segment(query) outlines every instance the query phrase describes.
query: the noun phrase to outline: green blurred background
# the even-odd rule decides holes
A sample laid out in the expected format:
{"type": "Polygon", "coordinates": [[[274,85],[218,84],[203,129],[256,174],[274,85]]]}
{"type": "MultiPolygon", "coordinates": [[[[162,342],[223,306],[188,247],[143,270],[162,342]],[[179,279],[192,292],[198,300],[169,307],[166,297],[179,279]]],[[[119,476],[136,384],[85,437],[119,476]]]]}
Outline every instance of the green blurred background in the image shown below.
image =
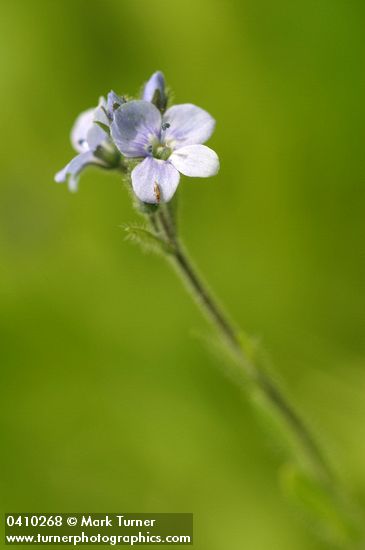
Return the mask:
{"type": "Polygon", "coordinates": [[[53,184],[53,176],[73,155],[69,140],[70,127],[79,112],[96,104],[97,98],[109,91],[135,93],[154,70],[162,70],[175,93],[177,103],[192,102],[207,109],[217,120],[217,130],[209,144],[221,155],[221,172],[210,180],[183,179],[180,189],[181,229],[194,258],[237,322],[264,343],[290,396],[306,416],[349,486],[365,502],[365,340],[364,246],[365,4],[357,1],[223,0],[150,1],[146,0],[2,0],[0,28],[1,112],[0,266],[2,411],[1,508],[5,511],[194,512],[197,549],[316,550],[327,548],[281,493],[277,473],[281,463],[280,449],[263,431],[245,397],[223,373],[216,358],[203,346],[199,336],[207,332],[206,324],[165,262],[124,241],[120,225],[138,218],[118,176],[91,169],[82,177],[79,194],[71,195],[64,186],[53,184]]]}

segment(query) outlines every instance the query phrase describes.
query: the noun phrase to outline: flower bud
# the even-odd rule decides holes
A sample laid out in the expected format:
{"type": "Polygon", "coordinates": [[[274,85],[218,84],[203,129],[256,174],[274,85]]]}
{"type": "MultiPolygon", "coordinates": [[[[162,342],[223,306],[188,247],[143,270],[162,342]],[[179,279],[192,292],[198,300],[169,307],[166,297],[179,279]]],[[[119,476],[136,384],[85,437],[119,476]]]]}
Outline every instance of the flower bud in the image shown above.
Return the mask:
{"type": "Polygon", "coordinates": [[[142,98],[146,101],[153,103],[161,112],[165,111],[167,104],[167,97],[166,92],[165,79],[163,73],[157,70],[151,77],[145,85],[142,98]]]}

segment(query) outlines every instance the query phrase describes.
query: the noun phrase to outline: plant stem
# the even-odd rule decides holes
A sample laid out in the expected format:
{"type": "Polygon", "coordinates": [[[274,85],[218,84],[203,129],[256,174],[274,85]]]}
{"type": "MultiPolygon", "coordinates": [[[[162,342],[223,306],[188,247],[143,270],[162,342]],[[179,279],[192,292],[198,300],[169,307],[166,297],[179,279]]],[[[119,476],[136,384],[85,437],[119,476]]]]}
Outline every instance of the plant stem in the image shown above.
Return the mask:
{"type": "Polygon", "coordinates": [[[245,353],[240,336],[238,331],[197,273],[176,235],[173,222],[168,207],[161,206],[153,220],[153,226],[155,230],[157,221],[162,233],[171,246],[173,251],[170,256],[184,281],[192,291],[193,295],[203,311],[215,325],[222,338],[234,353],[236,357],[250,379],[276,409],[297,438],[311,463],[318,479],[329,486],[334,479],[331,469],[326,461],[318,444],[305,424],[294,408],[266,372],[262,369],[245,353]]]}

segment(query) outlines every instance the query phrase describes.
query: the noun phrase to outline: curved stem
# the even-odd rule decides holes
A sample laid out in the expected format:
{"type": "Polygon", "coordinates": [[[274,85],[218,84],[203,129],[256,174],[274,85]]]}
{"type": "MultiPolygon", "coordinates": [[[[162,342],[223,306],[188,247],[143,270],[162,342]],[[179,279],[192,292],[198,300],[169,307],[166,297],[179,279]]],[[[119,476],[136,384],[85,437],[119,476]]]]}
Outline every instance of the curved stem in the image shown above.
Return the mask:
{"type": "Polygon", "coordinates": [[[278,410],[282,417],[300,442],[319,479],[326,483],[330,483],[333,479],[332,471],[324,457],[320,448],[315,439],[299,415],[267,373],[263,370],[248,357],[243,348],[240,334],[236,328],[195,270],[190,260],[184,250],[175,233],[174,226],[168,207],[160,209],[157,213],[154,225],[157,220],[164,236],[172,247],[171,257],[180,274],[189,287],[203,311],[215,325],[224,340],[235,354],[240,364],[253,382],[263,393],[272,405],[278,410]]]}

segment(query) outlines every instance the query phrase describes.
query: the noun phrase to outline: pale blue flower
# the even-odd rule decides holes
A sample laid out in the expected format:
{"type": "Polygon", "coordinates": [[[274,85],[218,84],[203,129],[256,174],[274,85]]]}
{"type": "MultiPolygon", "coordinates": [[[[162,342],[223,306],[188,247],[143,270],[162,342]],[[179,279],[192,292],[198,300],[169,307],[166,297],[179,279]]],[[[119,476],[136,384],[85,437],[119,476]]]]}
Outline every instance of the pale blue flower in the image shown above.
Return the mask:
{"type": "Polygon", "coordinates": [[[110,153],[113,153],[111,148],[115,149],[107,131],[110,122],[106,113],[106,104],[104,99],[102,98],[97,108],[92,108],[81,113],[76,120],[71,132],[71,142],[74,148],[79,154],[75,157],[60,171],[55,175],[55,181],[58,183],[68,182],[69,191],[76,191],[80,174],[88,165],[97,165],[101,167],[108,168],[111,164],[96,153],[104,148],[110,153]],[[105,126],[105,129],[95,123],[98,122],[105,126]]]}
{"type": "Polygon", "coordinates": [[[168,202],[174,194],[179,183],[180,173],[191,177],[207,177],[215,175],[219,169],[219,160],[217,154],[211,149],[201,144],[210,138],[215,126],[215,120],[204,110],[192,104],[177,105],[170,108],[162,115],[156,106],[144,100],[135,100],[121,105],[114,113],[114,118],[111,124],[111,135],[120,152],[126,157],[143,157],[142,162],[135,167],[131,175],[134,192],[141,201],[154,204],[161,202],[168,202]]]}

